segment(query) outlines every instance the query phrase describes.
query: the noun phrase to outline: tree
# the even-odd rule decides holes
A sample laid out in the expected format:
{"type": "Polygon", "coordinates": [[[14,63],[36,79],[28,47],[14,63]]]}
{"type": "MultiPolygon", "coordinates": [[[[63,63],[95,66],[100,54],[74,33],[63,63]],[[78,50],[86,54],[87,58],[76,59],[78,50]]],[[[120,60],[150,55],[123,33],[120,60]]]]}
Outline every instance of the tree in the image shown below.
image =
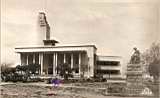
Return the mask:
{"type": "Polygon", "coordinates": [[[1,77],[2,81],[6,81],[13,80],[14,73],[16,72],[16,68],[8,66],[7,64],[2,64],[1,67],[1,77]]]}
{"type": "Polygon", "coordinates": [[[28,71],[32,73],[32,74],[36,74],[37,70],[38,72],[40,68],[40,65],[38,64],[29,64],[28,67],[28,71]]]}
{"type": "Polygon", "coordinates": [[[157,81],[160,75],[160,43],[153,43],[149,49],[143,54],[143,59],[145,63],[147,66],[145,67],[149,70],[147,70],[151,76],[153,76],[155,83],[157,81]]]}

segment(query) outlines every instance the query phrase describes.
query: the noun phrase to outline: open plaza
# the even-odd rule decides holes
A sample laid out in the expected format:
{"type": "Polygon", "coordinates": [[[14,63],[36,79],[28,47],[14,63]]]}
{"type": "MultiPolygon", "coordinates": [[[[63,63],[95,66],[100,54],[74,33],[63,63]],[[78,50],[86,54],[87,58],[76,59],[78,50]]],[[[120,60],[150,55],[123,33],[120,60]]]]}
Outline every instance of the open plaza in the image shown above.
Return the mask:
{"type": "MultiPolygon", "coordinates": [[[[119,96],[118,94],[117,96],[113,95],[108,95],[102,92],[102,91],[104,88],[91,87],[83,86],[75,86],[78,84],[62,84],[58,87],[54,87],[53,84],[47,84],[40,82],[38,83],[6,83],[2,83],[0,87],[1,87],[1,98],[155,98],[154,96],[150,97],[143,96],[139,97],[119,96]]],[[[95,84],[96,86],[96,83],[95,84]]]]}

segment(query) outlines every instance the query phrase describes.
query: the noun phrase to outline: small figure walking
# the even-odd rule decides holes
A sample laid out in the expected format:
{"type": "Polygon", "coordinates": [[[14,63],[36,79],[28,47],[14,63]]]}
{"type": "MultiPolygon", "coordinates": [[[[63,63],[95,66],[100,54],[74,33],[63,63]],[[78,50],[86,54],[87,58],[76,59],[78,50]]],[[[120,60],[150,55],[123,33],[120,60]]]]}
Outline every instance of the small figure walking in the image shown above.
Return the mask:
{"type": "Polygon", "coordinates": [[[54,87],[58,87],[61,82],[57,77],[56,78],[52,80],[52,85],[53,83],[54,87]]]}

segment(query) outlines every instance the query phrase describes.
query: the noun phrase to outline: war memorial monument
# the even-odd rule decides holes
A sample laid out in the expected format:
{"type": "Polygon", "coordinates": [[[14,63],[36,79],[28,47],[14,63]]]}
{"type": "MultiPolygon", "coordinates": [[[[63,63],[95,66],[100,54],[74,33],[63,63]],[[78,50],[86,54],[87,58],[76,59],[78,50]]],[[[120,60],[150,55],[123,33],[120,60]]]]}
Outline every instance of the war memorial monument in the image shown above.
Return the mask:
{"type": "Polygon", "coordinates": [[[126,83],[127,87],[126,90],[126,94],[130,96],[139,96],[141,93],[143,88],[142,77],[142,66],[140,60],[140,53],[138,49],[137,48],[133,48],[134,50],[134,52],[132,56],[131,55],[131,59],[128,65],[127,66],[127,74],[126,83]]]}

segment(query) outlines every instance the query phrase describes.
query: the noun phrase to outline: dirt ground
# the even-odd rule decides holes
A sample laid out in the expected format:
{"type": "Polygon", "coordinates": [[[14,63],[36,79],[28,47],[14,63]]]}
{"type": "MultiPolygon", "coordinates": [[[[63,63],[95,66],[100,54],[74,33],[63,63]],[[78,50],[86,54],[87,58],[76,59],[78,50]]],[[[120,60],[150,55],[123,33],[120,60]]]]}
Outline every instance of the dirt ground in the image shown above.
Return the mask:
{"type": "MultiPolygon", "coordinates": [[[[0,86],[1,94],[0,98],[125,98],[123,97],[109,96],[100,95],[100,94],[89,93],[85,92],[85,93],[77,91],[73,91],[72,89],[72,91],[64,89],[59,87],[47,86],[41,86],[41,84],[34,84],[30,85],[29,83],[29,85],[25,83],[16,83],[12,84],[8,84],[2,85],[0,86]]],[[[145,98],[143,97],[124,97],[126,98],[145,98]]]]}

